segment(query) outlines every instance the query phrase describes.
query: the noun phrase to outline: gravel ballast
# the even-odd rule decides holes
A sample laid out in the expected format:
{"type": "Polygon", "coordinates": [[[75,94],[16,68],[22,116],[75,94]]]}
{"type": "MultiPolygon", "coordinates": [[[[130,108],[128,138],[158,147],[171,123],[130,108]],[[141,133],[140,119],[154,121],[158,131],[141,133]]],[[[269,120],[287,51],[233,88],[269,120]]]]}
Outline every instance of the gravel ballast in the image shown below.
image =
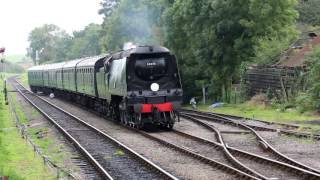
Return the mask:
{"type": "Polygon", "coordinates": [[[132,131],[126,129],[116,124],[87,111],[76,105],[58,99],[54,99],[46,98],[48,100],[67,111],[80,117],[85,121],[97,127],[102,131],[105,132],[147,158],[167,171],[178,177],[185,179],[234,179],[235,177],[223,171],[213,167],[206,164],[201,163],[200,161],[181,153],[171,149],[163,146],[163,145],[144,137],[132,131]]]}

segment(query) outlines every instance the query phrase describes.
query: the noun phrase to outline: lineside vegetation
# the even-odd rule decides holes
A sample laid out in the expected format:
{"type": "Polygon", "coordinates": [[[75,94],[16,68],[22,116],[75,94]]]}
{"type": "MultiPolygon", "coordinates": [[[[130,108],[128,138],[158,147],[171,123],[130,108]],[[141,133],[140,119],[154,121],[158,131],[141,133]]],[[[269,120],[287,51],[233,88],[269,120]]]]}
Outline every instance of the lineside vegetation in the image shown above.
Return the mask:
{"type": "Polygon", "coordinates": [[[42,161],[35,153],[30,145],[24,140],[21,137],[18,130],[15,125],[14,120],[9,110],[9,107],[4,103],[3,86],[3,77],[0,80],[0,90],[1,88],[0,97],[0,176],[9,176],[10,179],[31,179],[29,180],[37,179],[54,179],[52,172],[44,165],[42,161]]]}

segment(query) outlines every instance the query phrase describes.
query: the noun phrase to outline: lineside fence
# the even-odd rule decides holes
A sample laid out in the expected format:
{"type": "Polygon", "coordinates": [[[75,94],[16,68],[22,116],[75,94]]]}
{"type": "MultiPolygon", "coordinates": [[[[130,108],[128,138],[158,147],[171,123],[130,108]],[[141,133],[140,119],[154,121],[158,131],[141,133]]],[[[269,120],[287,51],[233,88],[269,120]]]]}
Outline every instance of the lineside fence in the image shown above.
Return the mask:
{"type": "Polygon", "coordinates": [[[71,180],[78,179],[71,172],[61,167],[56,164],[42,152],[41,148],[40,148],[36,145],[32,139],[28,134],[27,129],[25,125],[21,123],[20,119],[14,107],[13,108],[12,98],[9,96],[8,95],[9,107],[11,114],[11,116],[15,119],[16,127],[18,128],[23,139],[25,139],[27,143],[29,143],[33,148],[35,155],[37,154],[42,158],[44,165],[50,168],[55,171],[56,171],[56,178],[59,179],[66,179],[71,180]]]}
{"type": "Polygon", "coordinates": [[[247,72],[243,78],[247,88],[247,92],[249,96],[253,96],[262,93],[269,94],[276,97],[283,97],[287,99],[291,97],[295,96],[295,94],[306,89],[306,81],[307,69],[304,67],[295,67],[273,66],[251,66],[247,71],[247,72]]]}

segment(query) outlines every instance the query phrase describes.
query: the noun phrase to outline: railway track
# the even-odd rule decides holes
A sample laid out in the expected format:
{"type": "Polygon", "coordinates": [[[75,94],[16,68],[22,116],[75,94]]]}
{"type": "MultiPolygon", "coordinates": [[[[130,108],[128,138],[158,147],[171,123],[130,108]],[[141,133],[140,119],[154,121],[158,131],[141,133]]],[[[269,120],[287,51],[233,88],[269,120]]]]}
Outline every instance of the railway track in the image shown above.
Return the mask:
{"type": "Polygon", "coordinates": [[[79,151],[89,161],[88,165],[91,164],[93,168],[90,174],[88,174],[88,178],[93,179],[177,179],[177,178],[164,170],[147,159],[121,143],[107,134],[90,125],[79,118],[67,112],[24,88],[21,84],[12,79],[10,81],[20,94],[59,129],[71,142],[79,151]]]}
{"type": "MultiPolygon", "coordinates": [[[[243,179],[259,179],[238,169],[233,167],[226,162],[224,163],[209,158],[201,155],[193,151],[166,141],[158,139],[155,137],[149,134],[127,126],[122,126],[132,131],[140,133],[143,136],[158,142],[173,150],[187,155],[193,158],[198,160],[202,163],[210,165],[214,168],[219,169],[235,177],[243,179]]],[[[63,112],[63,114],[66,114],[72,118],[70,119],[75,119],[81,123],[78,125],[70,123],[70,120],[68,120],[68,124],[71,124],[72,127],[76,126],[79,132],[79,125],[82,124],[89,127],[89,129],[93,129],[98,132],[99,135],[106,136],[104,133],[83,121],[71,114],[65,111],[46,100],[40,97],[35,95],[31,92],[27,90],[20,84],[16,82],[17,86],[19,86],[24,90],[19,91],[31,104],[36,105],[31,99],[33,98],[40,99],[40,101],[44,101],[46,105],[43,106],[49,105],[53,107],[58,110],[63,112]],[[33,96],[29,99],[28,96],[33,96]],[[27,93],[23,93],[23,91],[27,93]]],[[[160,175],[163,177],[146,177],[145,179],[176,179],[175,177],[165,172],[165,175],[160,175]]],[[[106,174],[108,172],[107,177],[108,179],[112,178],[117,179],[126,179],[124,178],[114,178],[112,172],[105,170],[106,174]]],[[[103,169],[102,165],[99,165],[99,160],[97,160],[98,165],[94,165],[99,166],[103,169]]],[[[133,175],[129,175],[130,179],[135,179],[133,175]]],[[[43,113],[39,107],[39,111],[46,116],[46,113],[43,113]]],[[[96,159],[97,155],[90,155],[96,159]]],[[[116,144],[121,144],[120,142],[116,142],[116,144]]],[[[93,165],[95,163],[90,160],[93,165]]],[[[53,115],[57,118],[59,116],[53,115]]],[[[145,178],[137,178],[139,179],[143,179],[145,178]]],[[[56,114],[58,113],[53,113],[56,114]]],[[[49,118],[51,117],[46,117],[49,118]]],[[[155,165],[150,165],[153,166],[155,165]]]]}
{"type": "Polygon", "coordinates": [[[201,115],[201,116],[193,114],[187,113],[182,113],[182,117],[186,118],[206,128],[215,133],[216,139],[217,142],[214,142],[206,140],[205,142],[216,146],[218,143],[228,150],[225,152],[233,156],[236,160],[240,160],[234,162],[240,165],[239,166],[254,173],[258,172],[257,176],[262,179],[266,179],[273,178],[274,175],[278,176],[282,176],[287,174],[278,174],[264,175],[263,172],[257,163],[262,162],[270,165],[276,167],[280,167],[284,168],[288,172],[295,172],[295,174],[299,176],[304,177],[304,179],[320,179],[320,175],[319,171],[310,167],[300,163],[284,155],[279,152],[269,144],[253,129],[245,125],[241,124],[237,121],[233,121],[226,119],[214,117],[201,115]],[[225,142],[223,136],[220,131],[211,124],[207,122],[202,120],[203,119],[214,121],[221,123],[227,123],[233,125],[237,128],[242,127],[245,131],[239,133],[237,136],[241,134],[251,132],[258,140],[263,146],[262,150],[268,152],[274,159],[267,157],[258,154],[262,151],[258,151],[259,153],[257,153],[248,152],[228,146],[225,142]],[[254,160],[253,162],[247,159],[248,158],[254,160]]]}
{"type": "MultiPolygon", "coordinates": [[[[211,129],[215,134],[218,142],[215,142],[188,134],[179,131],[165,132],[164,136],[160,133],[151,133],[140,131],[132,128],[128,128],[150,139],[158,142],[177,151],[188,155],[205,163],[234,175],[243,179],[272,179],[276,178],[285,179],[289,178],[294,179],[319,179],[320,177],[318,173],[307,170],[293,165],[261,156],[235,148],[231,147],[224,143],[223,139],[220,133],[211,129]],[[253,168],[247,166],[238,160],[238,158],[253,162],[255,161],[267,164],[269,170],[271,169],[275,173],[265,175],[262,173],[257,171],[253,168]],[[179,144],[178,141],[167,141],[172,138],[172,136],[180,137],[179,144]],[[188,146],[188,142],[192,141],[196,146],[188,146]],[[194,149],[194,147],[198,147],[198,149],[194,149]],[[293,171],[295,175],[291,174],[293,171]],[[281,169],[275,169],[279,167],[281,169]]],[[[220,119],[221,122],[233,124],[233,122],[228,122],[220,119]]],[[[239,126],[239,122],[236,122],[237,126],[239,126]]],[[[212,126],[207,124],[207,128],[212,126]]],[[[293,129],[296,127],[287,127],[293,129]]],[[[51,104],[49,105],[53,106],[55,105],[51,104]]],[[[66,112],[68,114],[72,116],[71,114],[66,112]]]]}
{"type": "MultiPolygon", "coordinates": [[[[183,109],[182,112],[185,113],[196,115],[209,116],[216,117],[221,119],[222,118],[229,120],[230,120],[244,124],[256,130],[262,130],[274,132],[278,132],[278,133],[287,135],[291,136],[307,138],[311,138],[316,140],[320,140],[320,134],[315,134],[307,132],[302,132],[296,131],[301,127],[298,125],[282,123],[263,121],[264,120],[248,119],[242,117],[215,113],[208,112],[204,112],[193,110],[187,109],[183,109]]],[[[227,123],[229,122],[225,121],[223,122],[227,123]]]]}
{"type": "MultiPolygon", "coordinates": [[[[210,153],[212,157],[201,154],[200,153],[196,151],[178,144],[174,142],[170,142],[164,139],[159,139],[158,140],[156,136],[152,136],[155,134],[153,133],[149,133],[142,131],[136,129],[128,126],[117,123],[114,121],[110,119],[108,119],[113,125],[117,126],[121,126],[126,129],[132,132],[132,133],[139,134],[143,136],[152,141],[157,142],[164,147],[165,147],[172,150],[170,151],[177,152],[182,155],[181,156],[182,164],[186,162],[183,159],[184,156],[187,156],[200,162],[197,163],[200,164],[204,164],[208,165],[212,167],[212,169],[216,169],[221,171],[225,173],[227,175],[231,175],[232,177],[231,179],[237,178],[238,179],[259,179],[255,177],[235,168],[228,160],[228,159],[223,156],[223,153],[219,152],[222,149],[217,148],[217,150],[214,150],[214,146],[209,147],[211,151],[206,154],[210,153]]],[[[97,115],[99,115],[98,113],[87,109],[83,111],[88,111],[97,115]]],[[[74,105],[79,107],[80,108],[84,108],[75,103],[74,105]]],[[[153,131],[157,134],[159,132],[153,131]]],[[[224,176],[225,179],[228,176],[224,176]]],[[[169,132],[167,131],[161,131],[164,132],[169,132]]]]}
{"type": "MultiPolygon", "coordinates": [[[[292,176],[291,172],[295,172],[296,175],[299,175],[298,179],[301,179],[301,177],[304,177],[308,179],[314,179],[312,178],[317,179],[319,175],[315,173],[306,171],[300,168],[278,161],[254,154],[237,148],[226,146],[226,147],[231,154],[237,156],[253,161],[260,162],[269,165],[274,166],[270,168],[278,168],[278,169],[274,171],[282,171],[281,172],[276,172],[277,173],[281,175],[288,175],[288,176],[279,179],[286,179],[291,176],[292,176]],[[285,171],[287,172],[282,172],[283,171],[285,171]]],[[[173,132],[181,136],[183,136],[189,139],[192,139],[196,141],[201,142],[208,145],[216,148],[221,149],[223,148],[223,145],[219,143],[210,140],[195,136],[192,135],[187,133],[175,130],[173,132]]],[[[296,176],[291,179],[297,178],[297,176],[296,176]]]]}
{"type": "MultiPolygon", "coordinates": [[[[301,128],[299,127],[301,126],[294,124],[283,123],[273,122],[265,121],[256,119],[240,117],[240,116],[229,115],[218,113],[212,113],[214,114],[222,116],[231,118],[236,120],[240,120],[240,121],[249,123],[252,122],[256,124],[259,124],[259,126],[273,126],[275,128],[284,127],[284,128],[293,130],[301,128]]],[[[189,110],[185,109],[183,110],[187,111],[189,110]]],[[[190,110],[191,112],[194,110],[190,110]]]]}
{"type": "Polygon", "coordinates": [[[164,143],[169,143],[178,146],[196,153],[204,157],[223,163],[247,173],[254,177],[258,179],[271,179],[276,177],[280,179],[301,179],[302,176],[305,179],[315,179],[316,175],[312,175],[306,174],[301,176],[300,173],[304,170],[299,170],[294,167],[286,165],[286,164],[273,161],[266,158],[258,157],[256,155],[250,154],[246,152],[235,149],[231,152],[231,148],[228,149],[229,154],[225,154],[225,150],[223,145],[212,142],[204,139],[200,139],[197,137],[177,131],[171,131],[173,132],[155,133],[149,133],[148,136],[150,135],[154,139],[158,141],[164,141],[164,143]],[[259,171],[249,167],[238,161],[234,158],[234,154],[235,154],[255,166],[259,167],[259,171]],[[260,161],[260,164],[259,164],[254,161],[260,161]],[[280,165],[282,169],[278,169],[280,165]],[[263,163],[262,165],[261,160],[263,163]],[[291,173],[296,172],[298,173],[291,173]]]}
{"type": "Polygon", "coordinates": [[[257,177],[252,175],[232,166],[233,165],[228,162],[228,157],[227,159],[222,157],[218,155],[222,155],[221,152],[217,152],[220,150],[214,150],[212,149],[216,147],[210,147],[209,150],[213,150],[211,152],[211,157],[206,156],[196,151],[183,146],[183,145],[179,144],[176,142],[171,142],[163,138],[164,137],[160,138],[159,135],[155,135],[151,133],[146,132],[137,130],[133,128],[126,127],[142,135],[147,138],[155,141],[160,143],[165,146],[169,147],[177,151],[188,155],[202,162],[210,165],[214,167],[222,170],[226,172],[234,175],[239,178],[244,179],[261,179],[257,177]],[[218,154],[213,154],[216,153],[218,154]]]}

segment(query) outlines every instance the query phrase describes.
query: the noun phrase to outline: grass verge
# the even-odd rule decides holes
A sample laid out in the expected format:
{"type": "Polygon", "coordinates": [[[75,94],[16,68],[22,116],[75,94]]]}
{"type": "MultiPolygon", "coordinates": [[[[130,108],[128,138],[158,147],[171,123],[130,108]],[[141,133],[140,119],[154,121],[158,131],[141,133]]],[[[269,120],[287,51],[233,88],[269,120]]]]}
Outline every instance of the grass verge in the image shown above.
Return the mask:
{"type": "MultiPolygon", "coordinates": [[[[277,109],[270,107],[259,106],[255,106],[245,103],[243,104],[224,104],[223,107],[215,108],[210,108],[209,105],[198,105],[198,109],[202,111],[219,113],[238,116],[268,121],[272,122],[289,123],[299,124],[303,127],[311,128],[311,132],[320,133],[320,125],[314,125],[306,123],[307,121],[314,120],[320,120],[320,116],[313,115],[312,113],[307,113],[301,114],[298,110],[294,109],[289,109],[285,111],[281,111],[277,109]]],[[[187,108],[191,108],[190,106],[186,106],[187,108]]]]}
{"type": "Polygon", "coordinates": [[[54,176],[50,170],[44,165],[42,161],[35,153],[32,148],[27,142],[22,139],[20,134],[15,126],[14,122],[8,107],[4,104],[3,87],[3,79],[0,79],[0,90],[1,88],[0,97],[0,159],[0,176],[9,176],[10,179],[54,179],[54,176]]]}
{"type": "Polygon", "coordinates": [[[199,109],[204,111],[220,113],[239,116],[249,118],[264,120],[270,121],[285,122],[295,122],[311,120],[320,119],[320,117],[318,116],[310,115],[306,114],[302,114],[297,110],[293,109],[284,111],[284,112],[281,111],[270,107],[254,106],[246,104],[226,104],[222,107],[216,108],[209,108],[209,106],[201,105],[200,104],[199,109]]]}
{"type": "MultiPolygon", "coordinates": [[[[42,154],[49,158],[52,162],[60,167],[65,167],[64,160],[71,156],[71,153],[66,151],[65,145],[58,142],[55,136],[54,138],[50,129],[38,122],[34,122],[33,120],[39,119],[39,116],[42,116],[36,109],[32,108],[26,108],[21,104],[16,96],[12,96],[11,99],[15,110],[20,121],[27,129],[28,136],[31,138],[33,142],[37,147],[41,149],[42,154]]],[[[25,73],[19,80],[22,84],[22,82],[27,83],[27,77],[25,73]]],[[[28,84],[24,86],[27,88],[28,84]]],[[[77,170],[75,166],[75,172],[77,170]]]]}
{"type": "Polygon", "coordinates": [[[25,74],[24,72],[21,76],[20,82],[26,87],[30,86],[28,84],[28,76],[27,71],[25,74]]]}

